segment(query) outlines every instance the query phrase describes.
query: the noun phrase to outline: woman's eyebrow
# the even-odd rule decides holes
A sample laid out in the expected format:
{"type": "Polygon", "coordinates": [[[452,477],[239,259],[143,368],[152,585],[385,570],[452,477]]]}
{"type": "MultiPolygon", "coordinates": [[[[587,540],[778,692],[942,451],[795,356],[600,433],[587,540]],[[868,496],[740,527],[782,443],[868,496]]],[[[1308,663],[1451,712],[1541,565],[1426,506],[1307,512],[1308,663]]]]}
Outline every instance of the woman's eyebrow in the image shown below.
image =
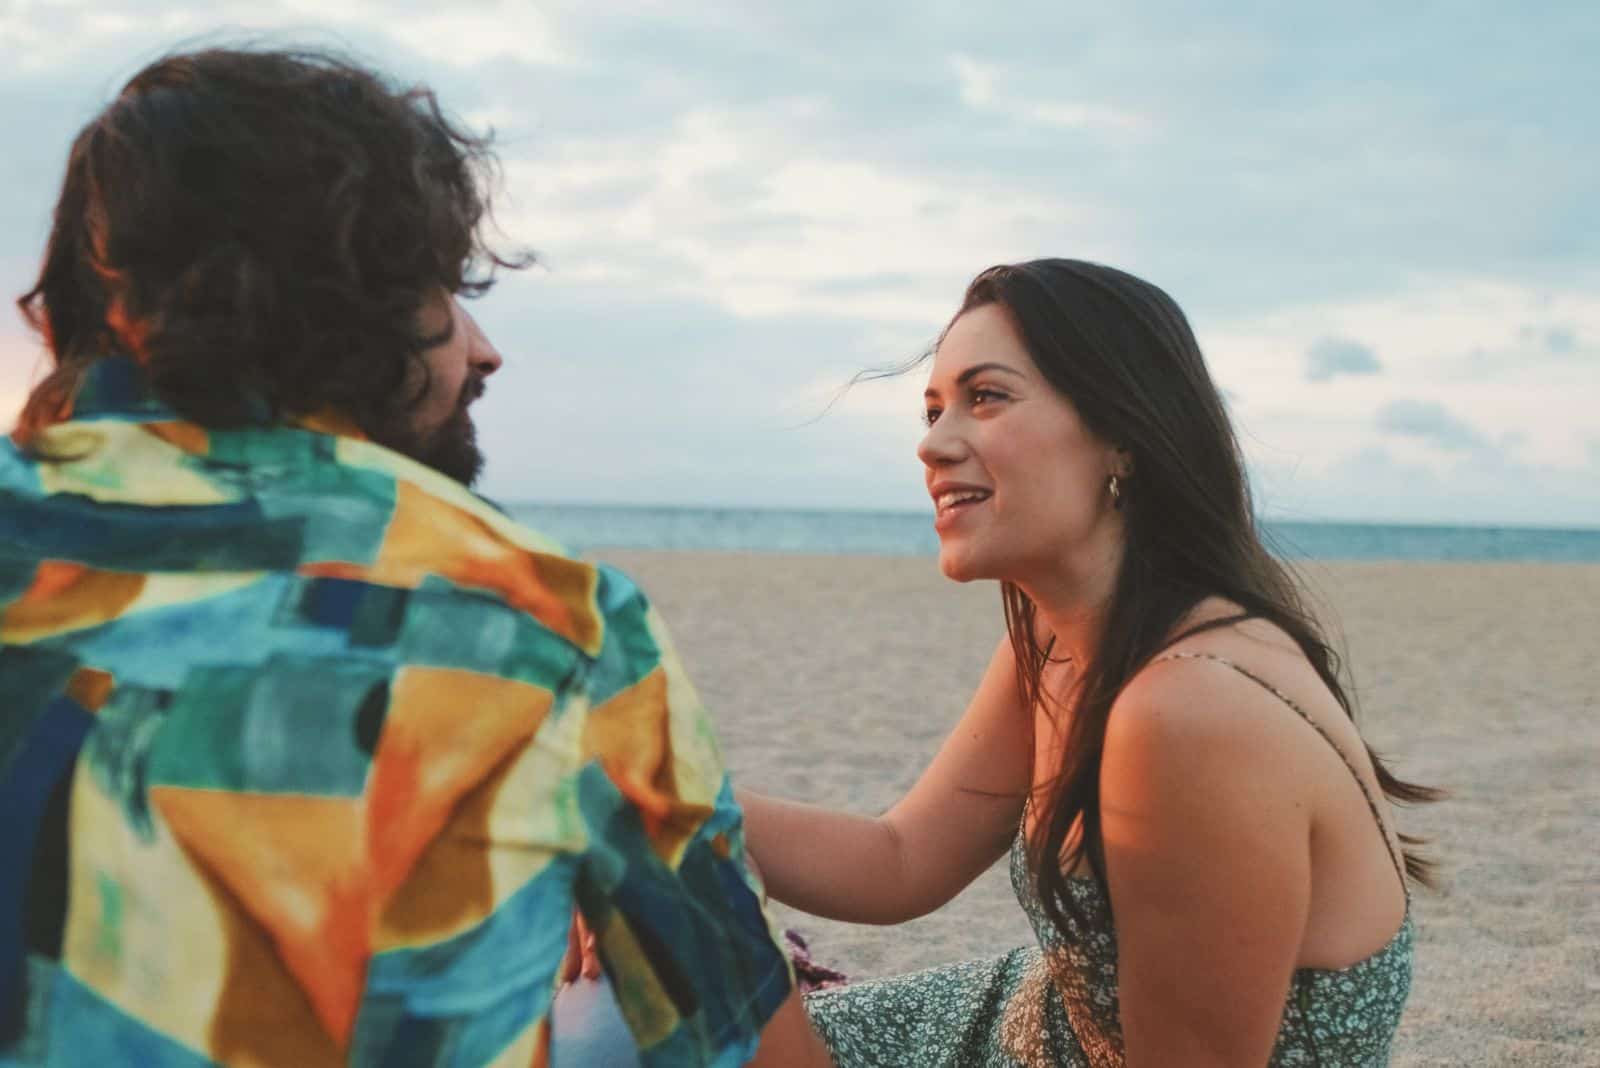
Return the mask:
{"type": "MultiPolygon", "coordinates": [[[[1020,378],[1026,377],[1020,371],[1005,364],[993,361],[976,364],[967,368],[956,377],[955,384],[959,386],[964,384],[977,375],[986,371],[1001,371],[1020,378]]],[[[938,391],[930,386],[924,393],[925,398],[938,397],[938,391]]]]}

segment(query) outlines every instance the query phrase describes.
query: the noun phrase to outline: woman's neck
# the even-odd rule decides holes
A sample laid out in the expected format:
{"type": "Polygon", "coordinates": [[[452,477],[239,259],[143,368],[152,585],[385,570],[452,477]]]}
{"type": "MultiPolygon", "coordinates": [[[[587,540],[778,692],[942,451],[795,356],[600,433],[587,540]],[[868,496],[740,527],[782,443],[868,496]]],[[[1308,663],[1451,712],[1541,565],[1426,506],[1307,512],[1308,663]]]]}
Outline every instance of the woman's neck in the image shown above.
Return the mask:
{"type": "Polygon", "coordinates": [[[1033,601],[1042,633],[1053,636],[1052,659],[1072,658],[1080,667],[1089,662],[1098,648],[1107,609],[1114,593],[1122,557],[1121,541],[1108,541],[1094,551],[1081,554],[1016,584],[1033,601]]]}

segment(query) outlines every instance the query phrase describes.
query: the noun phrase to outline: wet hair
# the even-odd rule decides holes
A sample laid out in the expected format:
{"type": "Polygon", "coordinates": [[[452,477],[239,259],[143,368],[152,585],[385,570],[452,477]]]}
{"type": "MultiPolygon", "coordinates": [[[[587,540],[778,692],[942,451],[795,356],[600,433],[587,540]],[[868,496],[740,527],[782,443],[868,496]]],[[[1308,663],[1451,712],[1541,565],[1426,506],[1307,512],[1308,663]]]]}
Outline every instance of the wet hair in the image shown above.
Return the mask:
{"type": "Polygon", "coordinates": [[[417,313],[438,291],[473,296],[490,287],[496,267],[526,267],[532,256],[502,257],[482,238],[494,165],[488,139],[471,136],[447,119],[429,89],[394,87],[378,74],[328,52],[218,48],[166,56],[147,66],[78,135],[71,149],[40,276],[17,304],[45,341],[55,367],[28,398],[14,435],[24,445],[42,427],[67,416],[84,368],[109,354],[130,356],[142,366],[157,396],[185,419],[220,429],[336,410],[381,442],[404,439],[409,412],[428,390],[421,353],[449,336],[423,336],[417,313]]]}
{"type": "MultiPolygon", "coordinates": [[[[1094,878],[1107,889],[1098,784],[1107,726],[1114,700],[1133,677],[1167,647],[1193,634],[1257,617],[1271,622],[1291,637],[1347,714],[1355,715],[1350,693],[1341,680],[1341,660],[1315,619],[1289,569],[1267,550],[1258,530],[1238,442],[1187,319],[1162,289],[1117,269],[1075,260],[1048,259],[990,268],[973,279],[955,318],[977,307],[996,304],[1006,311],[1040,373],[1071,404],[1092,433],[1129,455],[1130,475],[1118,480],[1126,544],[1096,653],[1061,709],[1042,693],[1041,678],[1051,650],[1036,634],[1034,602],[1014,583],[1002,583],[1005,618],[1026,706],[1064,715],[1068,731],[1063,763],[1041,792],[1045,797],[1031,842],[1039,894],[1051,921],[1063,931],[1079,910],[1067,892],[1068,874],[1086,857],[1094,878]],[[1182,622],[1203,599],[1215,596],[1232,601],[1242,612],[1185,628],[1182,622]],[[1081,820],[1081,833],[1067,850],[1067,840],[1081,820]]],[[[1440,791],[1401,780],[1367,747],[1378,782],[1387,796],[1405,802],[1436,801],[1440,791]]],[[[1417,852],[1418,839],[1402,835],[1408,877],[1431,886],[1432,863],[1417,852]]]]}

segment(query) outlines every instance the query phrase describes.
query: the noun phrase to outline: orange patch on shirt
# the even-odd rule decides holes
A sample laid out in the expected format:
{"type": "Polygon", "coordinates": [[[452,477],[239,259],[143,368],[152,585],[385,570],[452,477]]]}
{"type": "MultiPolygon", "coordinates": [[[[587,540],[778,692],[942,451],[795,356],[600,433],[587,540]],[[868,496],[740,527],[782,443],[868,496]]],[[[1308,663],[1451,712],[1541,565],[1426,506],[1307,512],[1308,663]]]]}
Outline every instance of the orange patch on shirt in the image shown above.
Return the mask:
{"type": "Polygon", "coordinates": [[[414,588],[417,583],[382,583],[375,579],[370,569],[363,565],[335,561],[304,564],[296,568],[296,573],[310,577],[341,579],[372,582],[384,585],[401,585],[407,588],[414,588]]]}
{"type": "Polygon", "coordinates": [[[515,754],[507,758],[457,805],[441,830],[430,841],[390,898],[374,932],[374,952],[440,942],[486,920],[496,906],[494,874],[490,865],[490,853],[496,846],[491,821],[501,789],[516,760],[515,754]]]}
{"type": "Polygon", "coordinates": [[[158,785],[149,791],[150,800],[177,839],[198,863],[241,901],[246,912],[265,929],[329,1036],[341,1048],[347,1048],[365,983],[374,906],[369,866],[364,855],[364,816],[362,803],[344,798],[251,794],[158,785]]]}
{"type": "Polygon", "coordinates": [[[172,421],[140,424],[144,431],[187,453],[198,455],[206,455],[209,451],[209,435],[205,428],[191,422],[172,421]]]}
{"type": "Polygon", "coordinates": [[[33,582],[23,595],[0,612],[0,641],[22,644],[102,624],[118,617],[139,595],[146,582],[143,574],[99,570],[68,561],[45,560],[38,565],[33,582]]]}
{"type": "Polygon", "coordinates": [[[65,694],[89,712],[98,712],[109,698],[115,684],[114,677],[106,671],[88,667],[80,667],[74,671],[65,689],[65,694]]]}
{"type": "Polygon", "coordinates": [[[536,1024],[533,1055],[530,1064],[530,1068],[549,1068],[551,1033],[550,1023],[548,1015],[536,1024]]]}
{"type": "Polygon", "coordinates": [[[221,921],[227,952],[227,968],[211,1021],[207,1054],[224,1064],[294,1065],[298,1068],[332,1068],[345,1064],[345,1057],[320,1022],[308,998],[286,966],[265,928],[244,912],[238,899],[211,873],[202,871],[221,921]]]}
{"type": "Polygon", "coordinates": [[[616,788],[639,810],[652,845],[662,859],[672,864],[683,845],[713,812],[709,806],[684,801],[678,793],[674,771],[666,674],[659,666],[638,682],[591,710],[585,721],[582,741],[584,760],[598,759],[616,788]]]}
{"type": "Polygon", "coordinates": [[[297,422],[300,427],[314,432],[352,438],[365,441],[368,437],[351,418],[334,408],[327,408],[300,418],[297,422]]]}
{"type": "Polygon", "coordinates": [[[400,585],[417,585],[426,574],[435,574],[461,586],[494,591],[511,604],[586,650],[597,652],[601,626],[593,605],[593,593],[597,580],[593,568],[578,562],[531,552],[500,538],[486,523],[469,513],[432,496],[411,483],[397,482],[397,504],[373,571],[380,575],[393,575],[400,585]]]}
{"type": "Polygon", "coordinates": [[[396,482],[397,501],[376,559],[369,565],[343,561],[318,561],[302,564],[296,571],[307,576],[348,579],[401,588],[416,589],[430,576],[440,577],[462,587],[492,592],[593,656],[599,652],[604,628],[594,600],[599,578],[592,566],[558,556],[529,551],[504,539],[478,517],[431,495],[409,482],[396,482]]]}
{"type": "Polygon", "coordinates": [[[462,797],[489,778],[498,765],[532,739],[547,716],[554,700],[552,692],[523,682],[462,670],[408,666],[395,674],[387,713],[368,784],[368,844],[379,894],[384,901],[401,885],[426,847],[435,839],[462,797]]]}

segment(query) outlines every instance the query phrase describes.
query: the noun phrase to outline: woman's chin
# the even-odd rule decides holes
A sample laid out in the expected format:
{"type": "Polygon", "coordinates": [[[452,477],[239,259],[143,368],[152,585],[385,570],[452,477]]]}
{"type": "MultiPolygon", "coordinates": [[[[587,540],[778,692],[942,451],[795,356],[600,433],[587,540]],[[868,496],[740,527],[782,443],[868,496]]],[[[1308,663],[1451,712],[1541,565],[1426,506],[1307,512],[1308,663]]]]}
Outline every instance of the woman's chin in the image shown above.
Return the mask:
{"type": "Polygon", "coordinates": [[[942,544],[939,556],[939,565],[941,572],[946,578],[956,582],[968,582],[985,577],[980,571],[970,553],[961,552],[958,547],[942,544]]]}

